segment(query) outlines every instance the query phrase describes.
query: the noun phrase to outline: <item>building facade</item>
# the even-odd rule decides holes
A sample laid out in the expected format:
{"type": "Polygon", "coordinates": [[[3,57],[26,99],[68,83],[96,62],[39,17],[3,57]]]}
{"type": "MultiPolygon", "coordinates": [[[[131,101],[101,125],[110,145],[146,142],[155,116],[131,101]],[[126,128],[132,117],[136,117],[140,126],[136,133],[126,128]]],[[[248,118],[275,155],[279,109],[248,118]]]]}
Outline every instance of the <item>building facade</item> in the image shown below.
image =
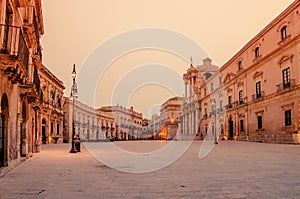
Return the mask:
{"type": "Polygon", "coordinates": [[[151,121],[150,119],[148,128],[151,135],[151,139],[159,139],[159,134],[161,130],[162,126],[162,124],[161,119],[159,114],[153,114],[151,117],[151,121]]]}
{"type": "Polygon", "coordinates": [[[210,83],[209,87],[207,82],[218,72],[218,67],[212,64],[212,60],[208,58],[203,60],[203,64],[196,67],[194,67],[192,63],[183,76],[184,81],[185,85],[184,102],[183,107],[183,118],[182,122],[183,130],[183,135],[186,137],[190,137],[190,139],[197,137],[203,138],[207,133],[209,125],[211,109],[211,96],[213,84],[212,86],[210,83]]]}
{"type": "Polygon", "coordinates": [[[74,106],[74,113],[73,110],[73,102],[70,98],[64,97],[65,102],[63,107],[64,111],[64,138],[65,142],[69,142],[72,137],[72,124],[73,116],[74,114],[75,130],[75,135],[78,135],[82,141],[89,141],[122,140],[143,139],[143,132],[148,132],[143,125],[145,125],[145,121],[141,113],[134,111],[133,107],[129,108],[117,105],[115,106],[104,106],[97,109],[84,104],[79,101],[75,99],[74,106]]]}
{"type": "Polygon", "coordinates": [[[76,136],[78,135],[82,141],[90,141],[99,139],[104,137],[100,135],[100,124],[95,109],[87,105],[82,103],[78,100],[77,101],[76,97],[74,102],[73,99],[74,98],[64,97],[64,103],[63,107],[64,115],[63,126],[64,130],[63,137],[64,142],[71,142],[72,138],[72,131],[73,117],[74,119],[74,131],[75,129],[74,135],[76,136]]]}
{"type": "Polygon", "coordinates": [[[300,95],[300,29],[299,25],[300,21],[300,2],[296,1],[284,11],[251,40],[220,69],[224,82],[225,97],[227,106],[225,122],[225,139],[234,139],[264,142],[287,143],[300,143],[299,137],[300,129],[299,105],[300,95]]]}
{"type": "Polygon", "coordinates": [[[61,142],[63,139],[63,119],[64,114],[62,106],[63,101],[63,91],[65,88],[63,82],[60,80],[43,65],[42,64],[41,70],[39,74],[42,92],[42,103],[41,108],[39,112],[39,125],[40,123],[39,131],[43,141],[46,141],[46,143],[50,143],[54,141],[53,138],[57,137],[61,142]]]}
{"type": "Polygon", "coordinates": [[[21,159],[25,158],[31,153],[39,151],[39,133],[38,129],[39,125],[38,113],[41,101],[42,94],[40,86],[39,72],[42,66],[42,55],[41,51],[40,38],[44,33],[42,9],[40,0],[0,0],[0,76],[1,80],[0,89],[1,104],[0,119],[0,167],[9,167],[20,162],[21,159]]]}
{"type": "MultiPolygon", "coordinates": [[[[183,122],[184,134],[193,134],[197,132],[202,138],[210,131],[212,136],[216,130],[217,135],[222,139],[255,141],[260,142],[285,143],[300,143],[300,50],[300,1],[295,1],[250,41],[236,54],[218,70],[206,74],[207,67],[202,69],[191,66],[183,76],[186,84],[185,94],[186,104],[184,105],[183,122]],[[196,130],[197,123],[199,128],[196,130]]],[[[205,59],[203,65],[209,64],[209,59],[205,59]]]]}
{"type": "Polygon", "coordinates": [[[142,138],[143,128],[143,117],[142,113],[140,113],[134,110],[133,107],[127,108],[122,106],[116,105],[118,106],[112,106],[102,107],[101,110],[104,111],[111,112],[113,119],[114,117],[115,125],[115,135],[112,135],[119,140],[127,140],[140,139],[142,138]]]}
{"type": "Polygon", "coordinates": [[[167,139],[165,140],[170,140],[179,138],[182,132],[181,124],[183,108],[183,100],[185,100],[181,97],[174,97],[169,99],[161,105],[160,116],[161,124],[162,126],[160,134],[160,138],[167,139]]]}

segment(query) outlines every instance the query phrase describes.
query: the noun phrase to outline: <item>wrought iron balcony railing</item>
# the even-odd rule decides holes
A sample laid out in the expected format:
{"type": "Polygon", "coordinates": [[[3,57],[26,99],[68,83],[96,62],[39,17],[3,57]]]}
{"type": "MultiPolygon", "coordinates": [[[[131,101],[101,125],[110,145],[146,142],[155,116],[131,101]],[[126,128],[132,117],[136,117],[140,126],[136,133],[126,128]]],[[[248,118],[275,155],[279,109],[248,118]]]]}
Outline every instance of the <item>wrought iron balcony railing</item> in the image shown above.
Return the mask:
{"type": "Polygon", "coordinates": [[[29,51],[28,49],[25,41],[20,27],[13,26],[0,24],[0,54],[2,54],[14,56],[18,58],[21,62],[26,71],[28,70],[29,51]]]}
{"type": "Polygon", "coordinates": [[[265,92],[264,91],[260,91],[262,92],[252,95],[252,101],[260,99],[264,97],[265,96],[265,92]]]}
{"type": "Polygon", "coordinates": [[[230,103],[226,105],[225,108],[227,110],[233,108],[233,104],[231,103],[230,103]]]}
{"type": "Polygon", "coordinates": [[[295,87],[295,79],[291,79],[289,82],[285,83],[284,83],[277,85],[277,92],[280,92],[282,90],[293,87],[294,85],[295,87]]]}
{"type": "Polygon", "coordinates": [[[235,103],[236,105],[234,106],[239,106],[244,104],[246,103],[242,100],[237,101],[235,103]]]}

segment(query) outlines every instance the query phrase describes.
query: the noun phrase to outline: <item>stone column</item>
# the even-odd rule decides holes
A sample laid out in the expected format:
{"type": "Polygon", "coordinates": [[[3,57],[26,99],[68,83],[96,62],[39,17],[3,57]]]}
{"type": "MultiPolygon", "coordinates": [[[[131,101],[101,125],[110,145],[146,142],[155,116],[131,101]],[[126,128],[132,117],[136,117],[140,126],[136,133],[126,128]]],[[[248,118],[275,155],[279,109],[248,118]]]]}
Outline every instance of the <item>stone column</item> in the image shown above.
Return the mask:
{"type": "Polygon", "coordinates": [[[186,81],[184,82],[185,86],[185,99],[187,99],[188,98],[187,93],[187,82],[186,81]]]}
{"type": "Polygon", "coordinates": [[[185,112],[184,117],[184,135],[188,134],[187,133],[187,112],[185,112]]]}
{"type": "Polygon", "coordinates": [[[185,117],[185,135],[188,135],[188,112],[186,112],[185,117]]]}
{"type": "Polygon", "coordinates": [[[192,96],[192,80],[190,78],[189,84],[190,82],[189,87],[189,98],[193,97],[192,96]]]}
{"type": "Polygon", "coordinates": [[[194,132],[194,108],[192,108],[190,113],[191,115],[191,133],[193,136],[194,132]]]}

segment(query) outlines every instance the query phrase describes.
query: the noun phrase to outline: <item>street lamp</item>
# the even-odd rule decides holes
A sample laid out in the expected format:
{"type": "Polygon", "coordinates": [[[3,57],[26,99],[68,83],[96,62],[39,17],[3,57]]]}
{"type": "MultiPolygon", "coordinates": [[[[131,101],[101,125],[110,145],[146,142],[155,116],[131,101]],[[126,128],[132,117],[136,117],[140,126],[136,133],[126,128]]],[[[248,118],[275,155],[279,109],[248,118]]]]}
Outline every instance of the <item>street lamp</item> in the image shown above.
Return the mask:
{"type": "Polygon", "coordinates": [[[213,113],[214,111],[214,122],[215,120],[214,125],[214,144],[218,144],[216,132],[216,124],[217,126],[216,121],[217,121],[216,116],[217,112],[216,105],[216,101],[217,100],[213,99],[214,104],[213,109],[214,107],[213,113]]]}
{"type": "Polygon", "coordinates": [[[75,135],[75,123],[74,118],[75,120],[74,115],[74,106],[75,98],[77,94],[76,76],[76,74],[75,63],[73,66],[73,70],[71,74],[72,80],[73,80],[71,92],[71,95],[73,99],[72,122],[72,147],[70,151],[70,153],[77,153],[77,151],[75,147],[75,143],[74,139],[75,135]]]}

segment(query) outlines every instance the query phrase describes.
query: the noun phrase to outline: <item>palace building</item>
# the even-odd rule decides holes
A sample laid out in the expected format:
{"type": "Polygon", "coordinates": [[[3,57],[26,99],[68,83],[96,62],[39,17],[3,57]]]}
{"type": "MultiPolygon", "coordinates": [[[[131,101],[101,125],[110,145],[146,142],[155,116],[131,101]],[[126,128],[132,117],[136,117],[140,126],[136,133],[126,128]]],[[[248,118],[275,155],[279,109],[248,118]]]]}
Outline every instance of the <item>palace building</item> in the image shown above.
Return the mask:
{"type": "Polygon", "coordinates": [[[300,1],[295,1],[251,40],[220,69],[223,78],[226,102],[227,106],[225,122],[225,128],[224,135],[226,139],[235,139],[264,142],[287,143],[300,143],[300,111],[300,56],[299,52],[300,46],[300,1]]]}
{"type": "Polygon", "coordinates": [[[133,108],[133,107],[128,108],[121,106],[118,105],[114,106],[105,106],[98,109],[104,112],[112,114],[111,115],[114,119],[114,124],[111,124],[111,126],[102,123],[101,122],[102,126],[108,126],[108,128],[111,132],[110,137],[114,137],[118,140],[127,140],[138,139],[142,138],[143,126],[143,118],[142,113],[136,112],[133,108]]]}
{"type": "Polygon", "coordinates": [[[183,101],[184,99],[180,97],[173,97],[164,102],[161,106],[160,114],[160,118],[163,130],[160,133],[160,137],[167,140],[176,139],[180,136],[177,135],[181,134],[182,129],[180,124],[181,122],[183,106],[183,101]]]}
{"type": "Polygon", "coordinates": [[[72,129],[73,117],[74,119],[74,131],[75,129],[74,135],[79,136],[81,140],[85,141],[92,140],[96,140],[99,135],[100,131],[100,127],[98,118],[97,117],[95,109],[87,105],[82,103],[78,100],[73,101],[73,98],[65,97],[64,98],[64,102],[63,106],[64,114],[64,120],[63,124],[64,128],[63,138],[64,142],[71,142],[72,138],[72,129]],[[73,108],[74,106],[74,110],[73,112],[73,108]]]}
{"type": "Polygon", "coordinates": [[[295,1],[251,40],[226,63],[216,72],[210,75],[205,75],[205,70],[200,70],[191,66],[183,76],[187,86],[189,84],[193,91],[186,86],[186,103],[183,117],[184,133],[196,133],[196,126],[199,126],[197,133],[201,136],[206,135],[210,126],[213,134],[215,130],[221,139],[243,140],[260,142],[283,143],[300,143],[300,25],[300,1],[295,1]]]}
{"type": "Polygon", "coordinates": [[[82,141],[104,141],[108,139],[111,140],[124,140],[141,139],[143,136],[143,132],[147,133],[147,129],[144,129],[145,123],[149,121],[144,119],[143,118],[142,114],[134,111],[133,107],[129,108],[117,105],[115,106],[104,106],[96,109],[80,102],[79,100],[75,100],[73,105],[73,100],[67,97],[63,97],[65,102],[63,107],[64,113],[64,133],[63,137],[65,142],[70,142],[72,138],[72,129],[73,115],[74,117],[75,130],[74,134],[79,136],[82,141]],[[73,107],[74,105],[74,113],[73,111],[73,107]]]}
{"type": "Polygon", "coordinates": [[[5,167],[10,168],[17,164],[31,154],[40,150],[39,146],[40,134],[39,130],[40,124],[39,112],[42,99],[42,94],[39,76],[42,68],[42,58],[40,38],[44,33],[44,29],[41,2],[40,0],[0,0],[0,76],[1,80],[0,87],[1,106],[0,113],[0,168],[5,167]]]}
{"type": "Polygon", "coordinates": [[[42,104],[41,108],[39,112],[40,126],[39,131],[41,134],[43,141],[46,140],[46,143],[51,143],[53,138],[56,137],[61,141],[63,140],[63,118],[64,114],[62,105],[63,101],[63,91],[65,88],[63,82],[60,80],[43,65],[42,65],[39,77],[40,77],[40,80],[42,92],[42,104]]]}

